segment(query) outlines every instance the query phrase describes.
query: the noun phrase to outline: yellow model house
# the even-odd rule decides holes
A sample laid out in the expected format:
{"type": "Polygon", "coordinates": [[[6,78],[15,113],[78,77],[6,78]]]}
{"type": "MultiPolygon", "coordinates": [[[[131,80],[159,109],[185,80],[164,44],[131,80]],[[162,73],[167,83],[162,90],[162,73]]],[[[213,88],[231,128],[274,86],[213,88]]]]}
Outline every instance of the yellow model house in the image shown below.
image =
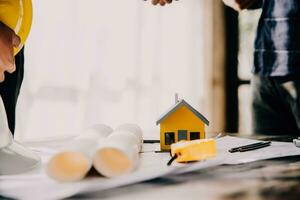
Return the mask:
{"type": "Polygon", "coordinates": [[[161,151],[169,151],[171,144],[177,142],[181,140],[192,140],[201,139],[205,138],[205,124],[209,126],[209,121],[200,113],[185,101],[183,99],[179,101],[176,99],[175,105],[170,108],[165,114],[160,117],[156,123],[157,125],[160,124],[160,139],[161,151]]]}

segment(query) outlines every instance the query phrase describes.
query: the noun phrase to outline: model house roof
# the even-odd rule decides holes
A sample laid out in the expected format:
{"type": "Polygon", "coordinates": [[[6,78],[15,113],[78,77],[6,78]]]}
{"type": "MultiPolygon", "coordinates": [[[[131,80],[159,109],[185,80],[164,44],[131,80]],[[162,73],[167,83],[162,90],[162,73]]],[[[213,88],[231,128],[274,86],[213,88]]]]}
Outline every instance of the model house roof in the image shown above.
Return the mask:
{"type": "Polygon", "coordinates": [[[165,119],[177,110],[179,107],[184,106],[185,106],[191,111],[201,120],[208,126],[209,125],[209,121],[199,112],[190,105],[185,101],[183,99],[179,101],[174,105],[164,114],[158,119],[156,123],[157,125],[159,124],[165,119]]]}

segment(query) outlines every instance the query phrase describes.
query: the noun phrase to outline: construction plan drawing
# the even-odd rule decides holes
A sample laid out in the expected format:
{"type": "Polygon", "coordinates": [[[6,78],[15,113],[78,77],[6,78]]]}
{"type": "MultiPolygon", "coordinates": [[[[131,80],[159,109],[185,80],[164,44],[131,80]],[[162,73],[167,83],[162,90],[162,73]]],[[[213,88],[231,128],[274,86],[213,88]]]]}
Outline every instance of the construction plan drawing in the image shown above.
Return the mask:
{"type": "Polygon", "coordinates": [[[80,194],[84,194],[92,192],[98,192],[102,190],[112,189],[118,187],[132,184],[157,178],[190,172],[226,164],[227,165],[232,165],[252,162],[262,160],[290,156],[300,155],[300,148],[297,148],[293,143],[279,142],[274,142],[268,147],[246,152],[231,153],[227,151],[232,148],[257,142],[260,142],[256,140],[227,136],[217,139],[217,157],[205,161],[182,164],[174,162],[171,166],[167,166],[167,162],[170,160],[170,153],[156,153],[155,151],[159,150],[159,144],[144,144],[140,159],[139,165],[135,171],[129,174],[120,177],[112,178],[103,177],[99,175],[92,174],[84,179],[77,182],[63,183],[54,181],[47,176],[45,172],[45,166],[51,156],[57,152],[58,142],[55,142],[56,146],[53,146],[53,142],[42,142],[28,143],[27,146],[37,153],[42,159],[41,165],[34,170],[26,173],[15,175],[10,175],[0,176],[0,195],[18,199],[60,199],[80,194]],[[34,187],[34,198],[31,193],[34,187]]]}

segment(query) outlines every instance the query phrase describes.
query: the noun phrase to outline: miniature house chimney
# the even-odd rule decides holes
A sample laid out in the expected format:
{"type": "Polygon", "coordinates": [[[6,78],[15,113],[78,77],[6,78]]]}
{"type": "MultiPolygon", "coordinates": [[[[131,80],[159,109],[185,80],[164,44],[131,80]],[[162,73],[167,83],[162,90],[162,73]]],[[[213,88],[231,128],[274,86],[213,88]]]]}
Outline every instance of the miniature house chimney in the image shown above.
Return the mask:
{"type": "Polygon", "coordinates": [[[176,105],[179,101],[178,93],[175,93],[175,103],[176,105]]]}

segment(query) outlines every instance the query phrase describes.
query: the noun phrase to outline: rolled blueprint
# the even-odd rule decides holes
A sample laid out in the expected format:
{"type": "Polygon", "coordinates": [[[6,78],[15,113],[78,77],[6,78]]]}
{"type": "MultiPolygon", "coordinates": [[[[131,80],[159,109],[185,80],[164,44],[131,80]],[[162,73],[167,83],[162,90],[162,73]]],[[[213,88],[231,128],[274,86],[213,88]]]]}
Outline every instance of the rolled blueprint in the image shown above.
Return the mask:
{"type": "Polygon", "coordinates": [[[119,126],[114,130],[118,131],[121,130],[128,131],[134,134],[137,140],[138,145],[139,147],[139,151],[143,150],[142,149],[143,141],[143,134],[141,129],[138,125],[134,124],[123,124],[119,126]]]}
{"type": "Polygon", "coordinates": [[[115,177],[123,175],[128,173],[132,171],[137,167],[139,159],[139,152],[141,151],[143,142],[142,131],[140,127],[134,124],[125,124],[120,126],[112,133],[108,136],[104,142],[100,144],[94,156],[93,163],[94,168],[102,175],[108,177],[115,177]]]}
{"type": "Polygon", "coordinates": [[[100,141],[104,141],[107,136],[112,133],[113,129],[103,124],[99,124],[93,126],[88,129],[82,134],[77,137],[64,146],[60,151],[51,158],[47,165],[46,171],[49,176],[54,179],[58,181],[76,181],[81,179],[85,177],[89,170],[91,169],[92,165],[93,156],[97,149],[100,141]]]}

